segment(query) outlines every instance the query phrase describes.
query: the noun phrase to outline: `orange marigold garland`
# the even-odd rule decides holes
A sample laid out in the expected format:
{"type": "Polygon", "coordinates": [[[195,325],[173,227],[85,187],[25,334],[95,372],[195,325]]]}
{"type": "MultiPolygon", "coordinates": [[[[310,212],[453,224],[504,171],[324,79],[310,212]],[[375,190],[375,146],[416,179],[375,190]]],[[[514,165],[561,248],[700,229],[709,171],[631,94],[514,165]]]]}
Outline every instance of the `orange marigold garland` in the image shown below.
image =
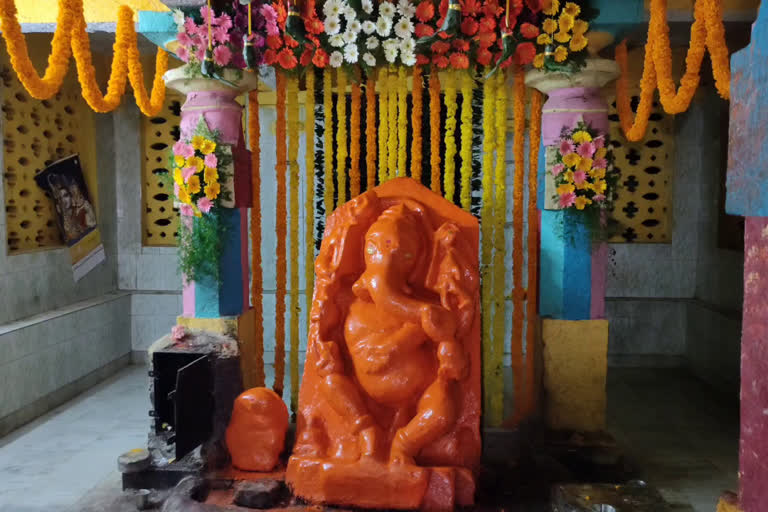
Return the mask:
{"type": "Polygon", "coordinates": [[[376,99],[375,82],[373,78],[369,77],[366,83],[366,179],[367,177],[366,186],[368,190],[375,186],[376,174],[376,99]]]}
{"type": "Polygon", "coordinates": [[[422,137],[423,95],[423,84],[421,71],[421,67],[417,65],[413,68],[412,83],[412,132],[413,136],[412,149],[412,157],[411,170],[413,179],[420,183],[422,180],[422,137]]]}
{"type": "Polygon", "coordinates": [[[726,44],[725,31],[723,21],[722,2],[719,0],[705,0],[705,17],[707,33],[706,41],[712,64],[713,73],[718,91],[722,98],[726,99],[730,99],[730,83],[731,77],[729,52],[726,44]]]}
{"type": "Polygon", "coordinates": [[[334,191],[333,168],[333,145],[334,139],[332,127],[333,125],[332,72],[332,68],[325,68],[323,75],[323,104],[324,124],[325,128],[324,133],[324,205],[326,218],[331,215],[334,209],[334,191]]]}
{"type": "Polygon", "coordinates": [[[339,68],[336,75],[337,83],[337,134],[336,138],[337,152],[336,158],[337,170],[338,194],[337,205],[343,205],[347,200],[346,192],[347,178],[347,166],[348,148],[346,102],[346,98],[347,78],[345,69],[339,68]]]}
{"type": "Polygon", "coordinates": [[[250,213],[251,257],[251,288],[254,323],[253,328],[254,335],[253,370],[255,374],[254,381],[251,385],[257,387],[263,387],[265,383],[263,352],[263,271],[261,263],[261,246],[262,238],[261,231],[262,227],[261,210],[260,142],[259,107],[258,91],[250,91],[248,99],[248,125],[249,143],[251,151],[251,168],[252,202],[250,213]]]}
{"type": "Polygon", "coordinates": [[[441,170],[440,166],[441,162],[440,151],[440,111],[441,107],[440,96],[441,86],[437,70],[432,69],[429,79],[430,139],[430,157],[431,179],[431,187],[432,191],[438,194],[442,194],[442,190],[440,178],[441,170]]]}
{"type": "Polygon", "coordinates": [[[277,115],[276,126],[276,179],[277,187],[276,210],[276,293],[275,344],[275,378],[273,388],[278,395],[282,396],[284,386],[285,366],[285,318],[286,308],[285,304],[286,288],[286,219],[287,215],[286,206],[286,183],[287,161],[286,132],[286,76],[279,70],[276,74],[277,97],[276,104],[277,115]]]}
{"type": "Polygon", "coordinates": [[[299,195],[300,171],[298,159],[299,143],[299,86],[297,76],[287,77],[288,154],[288,160],[290,171],[290,286],[290,358],[291,410],[295,413],[298,402],[299,374],[299,315],[300,311],[299,300],[299,195]]]}
{"type": "Polygon", "coordinates": [[[313,298],[314,280],[314,255],[315,239],[314,235],[315,189],[315,70],[311,68],[306,73],[306,89],[305,110],[306,114],[305,131],[305,168],[306,194],[304,210],[306,217],[305,242],[305,310],[307,314],[307,322],[309,322],[309,315],[313,298]]]}
{"type": "Polygon", "coordinates": [[[350,128],[350,156],[351,160],[350,169],[350,192],[352,199],[360,194],[361,181],[360,168],[360,131],[361,109],[361,88],[359,80],[354,80],[351,86],[351,105],[350,128]]]}

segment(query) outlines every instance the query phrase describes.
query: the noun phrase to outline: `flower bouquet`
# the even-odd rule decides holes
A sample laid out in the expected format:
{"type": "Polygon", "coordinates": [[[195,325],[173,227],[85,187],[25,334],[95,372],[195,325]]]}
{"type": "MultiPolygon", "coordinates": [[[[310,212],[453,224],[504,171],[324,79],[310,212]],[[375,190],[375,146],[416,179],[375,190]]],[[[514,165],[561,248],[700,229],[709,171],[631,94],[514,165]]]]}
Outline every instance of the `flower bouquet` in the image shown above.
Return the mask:
{"type": "Polygon", "coordinates": [[[559,71],[574,72],[583,67],[587,57],[587,51],[589,22],[599,14],[598,10],[590,7],[588,0],[563,2],[560,0],[548,0],[550,4],[542,10],[538,25],[542,31],[536,38],[536,54],[532,62],[535,68],[550,71],[559,71]]]}
{"type": "Polygon", "coordinates": [[[282,2],[273,3],[273,8],[277,14],[278,33],[270,33],[267,38],[267,48],[265,52],[265,64],[290,72],[297,69],[302,70],[310,66],[321,68],[326,67],[329,59],[327,51],[321,47],[320,36],[324,31],[324,25],[313,9],[302,17],[296,16],[297,12],[288,12],[282,2]],[[304,30],[290,30],[288,23],[289,16],[298,18],[299,28],[304,30]]]}

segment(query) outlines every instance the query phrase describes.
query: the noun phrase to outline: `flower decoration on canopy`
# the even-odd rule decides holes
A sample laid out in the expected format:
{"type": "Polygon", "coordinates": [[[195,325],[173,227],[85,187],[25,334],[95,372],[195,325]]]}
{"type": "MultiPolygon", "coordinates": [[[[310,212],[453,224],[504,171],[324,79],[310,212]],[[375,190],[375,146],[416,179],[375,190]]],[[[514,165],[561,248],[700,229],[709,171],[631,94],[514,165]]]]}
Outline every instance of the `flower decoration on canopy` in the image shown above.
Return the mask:
{"type": "Polygon", "coordinates": [[[587,53],[589,22],[596,17],[599,11],[591,7],[587,0],[575,1],[548,0],[549,4],[544,7],[541,12],[543,16],[539,22],[540,33],[535,38],[536,53],[532,62],[535,68],[553,71],[572,71],[576,70],[584,65],[587,53]]]}
{"type": "Polygon", "coordinates": [[[279,1],[272,4],[276,15],[277,25],[279,29],[278,33],[270,34],[267,38],[267,49],[265,53],[265,62],[284,71],[302,70],[310,66],[321,68],[327,67],[329,60],[328,52],[321,45],[321,36],[325,31],[325,26],[322,20],[317,16],[313,2],[308,2],[307,11],[302,16],[294,5],[287,7],[279,1]],[[301,25],[303,21],[303,31],[301,25]]]}

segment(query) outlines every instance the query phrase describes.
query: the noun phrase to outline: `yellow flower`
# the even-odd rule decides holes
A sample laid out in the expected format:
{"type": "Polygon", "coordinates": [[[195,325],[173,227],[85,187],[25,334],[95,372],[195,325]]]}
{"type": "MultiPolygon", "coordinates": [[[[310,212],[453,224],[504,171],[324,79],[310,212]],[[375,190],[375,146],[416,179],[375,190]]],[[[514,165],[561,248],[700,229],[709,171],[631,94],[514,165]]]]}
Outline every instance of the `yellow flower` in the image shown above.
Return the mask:
{"type": "Polygon", "coordinates": [[[546,18],[542,25],[542,29],[545,33],[549,34],[553,34],[558,28],[558,24],[555,20],[551,18],[546,18]]]}
{"type": "Polygon", "coordinates": [[[559,20],[559,27],[561,32],[569,32],[574,26],[574,21],[575,21],[573,16],[564,12],[564,13],[560,15],[559,20]]]}
{"type": "Polygon", "coordinates": [[[564,156],[562,160],[564,164],[568,167],[573,167],[579,164],[581,158],[578,154],[574,153],[568,153],[570,154],[564,156]]]}
{"type": "Polygon", "coordinates": [[[588,43],[588,39],[584,35],[580,34],[575,34],[570,42],[569,48],[573,52],[578,52],[582,50],[586,47],[588,43]]]}
{"type": "Polygon", "coordinates": [[[202,153],[206,155],[212,153],[216,148],[216,144],[214,141],[210,140],[206,140],[203,144],[200,149],[202,153]]]}
{"type": "Polygon", "coordinates": [[[580,6],[575,3],[571,2],[567,2],[563,10],[565,14],[566,13],[573,17],[575,17],[579,15],[581,11],[580,6]]]}
{"type": "Polygon", "coordinates": [[[570,170],[563,173],[564,178],[567,183],[573,183],[574,180],[573,171],[570,170]]]}
{"type": "Polygon", "coordinates": [[[564,62],[567,58],[568,54],[568,50],[563,46],[558,46],[555,50],[554,55],[555,61],[559,63],[564,62]]]}
{"type": "Polygon", "coordinates": [[[207,185],[214,182],[217,181],[218,177],[218,173],[216,168],[205,167],[204,172],[204,179],[207,185]]]}
{"type": "Polygon", "coordinates": [[[192,204],[192,201],[190,196],[185,187],[180,187],[177,196],[180,202],[187,204],[192,204]]]}
{"type": "Polygon", "coordinates": [[[593,187],[594,191],[598,193],[599,194],[601,194],[605,192],[607,188],[607,182],[601,179],[594,182],[593,187]]]}
{"type": "Polygon", "coordinates": [[[179,185],[183,185],[184,182],[181,170],[182,169],[176,168],[173,174],[174,182],[179,185]]]}
{"type": "Polygon", "coordinates": [[[207,139],[204,137],[200,135],[196,135],[191,139],[191,144],[195,150],[201,150],[202,147],[204,143],[207,139]]]}
{"type": "Polygon", "coordinates": [[[185,165],[185,158],[182,156],[176,155],[174,158],[174,165],[177,167],[184,167],[185,165]]]}
{"type": "Polygon", "coordinates": [[[192,205],[194,217],[202,217],[202,213],[201,212],[196,205],[192,205]]]}
{"type": "Polygon", "coordinates": [[[577,166],[577,170],[587,172],[591,169],[593,162],[594,161],[590,158],[582,158],[578,165],[577,166]]]}
{"type": "Polygon", "coordinates": [[[571,36],[568,32],[558,31],[554,36],[554,38],[557,42],[562,43],[566,43],[570,41],[571,40],[571,36]]]}
{"type": "Polygon", "coordinates": [[[187,159],[185,163],[185,167],[194,167],[197,173],[201,172],[205,167],[203,159],[199,157],[195,156],[196,157],[191,157],[187,159]]]}
{"type": "Polygon", "coordinates": [[[189,178],[188,183],[188,189],[190,194],[194,194],[199,193],[201,189],[200,180],[199,176],[194,175],[189,178]]]}
{"type": "Polygon", "coordinates": [[[539,69],[543,67],[545,62],[545,55],[543,54],[537,54],[533,60],[533,64],[535,68],[539,69]]]}
{"type": "MultiPolygon", "coordinates": [[[[544,8],[542,12],[547,15],[551,16],[556,14],[559,10],[560,6],[560,1],[558,0],[550,0],[550,2],[549,6],[544,8]]],[[[545,4],[546,6],[546,1],[545,4]]]]}
{"type": "Polygon", "coordinates": [[[573,29],[573,33],[575,34],[579,34],[583,35],[584,34],[588,31],[589,27],[589,23],[583,20],[575,20],[573,29]]]}
{"type": "Polygon", "coordinates": [[[592,201],[584,196],[578,196],[575,200],[575,205],[578,210],[582,210],[586,207],[585,206],[592,203],[592,201]]]}
{"type": "Polygon", "coordinates": [[[590,177],[595,178],[601,179],[605,177],[606,171],[605,169],[600,169],[594,168],[589,171],[589,173],[590,177]]]}
{"type": "Polygon", "coordinates": [[[572,138],[575,143],[580,144],[586,142],[592,142],[592,137],[588,132],[584,130],[579,130],[573,134],[572,138]]]}
{"type": "Polygon", "coordinates": [[[552,44],[553,41],[550,35],[545,33],[541,33],[537,38],[537,44],[539,45],[543,45],[552,44]]]}
{"type": "Polygon", "coordinates": [[[592,184],[589,182],[585,180],[580,184],[576,185],[576,188],[579,190],[588,190],[592,188],[592,184]]]}
{"type": "Polygon", "coordinates": [[[559,186],[558,186],[556,190],[557,194],[560,195],[571,193],[575,191],[575,189],[574,185],[570,184],[563,184],[559,186]]]}
{"type": "Polygon", "coordinates": [[[603,147],[597,150],[595,156],[596,159],[601,159],[606,157],[607,153],[607,148],[603,147]]]}
{"type": "Polygon", "coordinates": [[[205,194],[209,199],[213,200],[217,198],[220,192],[220,184],[217,182],[206,185],[205,190],[204,189],[205,194]]]}

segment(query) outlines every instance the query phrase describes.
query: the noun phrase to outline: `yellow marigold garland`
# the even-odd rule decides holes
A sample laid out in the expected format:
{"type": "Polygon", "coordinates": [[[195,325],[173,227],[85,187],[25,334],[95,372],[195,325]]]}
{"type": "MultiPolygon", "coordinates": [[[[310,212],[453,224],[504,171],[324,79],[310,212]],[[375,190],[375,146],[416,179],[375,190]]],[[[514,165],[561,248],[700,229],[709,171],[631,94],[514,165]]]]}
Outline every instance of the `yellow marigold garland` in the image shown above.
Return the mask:
{"type": "Polygon", "coordinates": [[[285,304],[286,286],[286,219],[287,215],[286,206],[286,183],[287,161],[286,132],[286,76],[278,70],[276,74],[277,90],[276,108],[277,112],[276,127],[276,179],[277,187],[276,210],[276,300],[275,337],[275,378],[273,388],[278,395],[282,396],[284,386],[285,366],[285,318],[286,308],[285,304]]]}
{"type": "Polygon", "coordinates": [[[388,180],[388,172],[387,168],[388,162],[387,148],[389,137],[388,131],[389,127],[388,119],[389,117],[389,82],[388,71],[384,68],[380,68],[378,81],[379,89],[379,128],[378,132],[379,140],[378,177],[380,184],[388,180]]]}
{"type": "Polygon", "coordinates": [[[306,195],[304,208],[306,217],[305,244],[305,310],[307,314],[307,322],[309,322],[309,315],[313,298],[314,280],[314,256],[315,238],[314,234],[315,168],[315,70],[310,68],[306,75],[306,89],[305,110],[306,114],[305,131],[305,145],[306,149],[305,158],[306,195]]]}
{"type": "Polygon", "coordinates": [[[413,69],[412,82],[412,114],[411,121],[413,138],[411,164],[411,171],[413,179],[420,183],[422,180],[422,135],[423,97],[423,83],[420,66],[416,65],[413,69]]]}
{"type": "Polygon", "coordinates": [[[440,162],[441,164],[440,149],[440,110],[441,106],[440,97],[441,86],[437,70],[433,68],[430,74],[429,81],[430,136],[430,158],[431,180],[431,190],[438,194],[442,194],[440,177],[441,173],[440,162]]]}
{"type": "Polygon", "coordinates": [[[495,223],[494,214],[493,194],[494,154],[496,139],[494,133],[495,120],[496,80],[492,78],[484,81],[483,88],[483,138],[482,181],[481,228],[481,270],[482,334],[483,366],[487,369],[483,373],[483,386],[485,390],[484,409],[489,412],[498,400],[491,401],[493,387],[491,380],[499,376],[492,369],[492,315],[493,311],[492,304],[493,296],[492,275],[493,232],[495,223]]]}
{"type": "Polygon", "coordinates": [[[338,68],[336,77],[337,81],[337,130],[336,141],[337,153],[336,157],[338,194],[337,205],[343,205],[347,200],[346,194],[347,174],[348,141],[347,132],[346,96],[347,80],[346,71],[342,68],[338,68]]]}
{"type": "Polygon", "coordinates": [[[290,371],[291,393],[291,410],[295,413],[298,402],[299,374],[299,315],[300,311],[299,300],[299,197],[300,171],[298,159],[299,141],[299,102],[298,98],[299,86],[297,77],[292,76],[287,78],[287,107],[288,129],[288,159],[290,170],[290,301],[290,371]]]}
{"type": "Polygon", "coordinates": [[[460,199],[462,208],[469,212],[471,205],[472,152],[472,139],[473,135],[472,126],[472,92],[474,80],[469,71],[461,73],[461,92],[462,96],[461,119],[461,140],[460,199]]]}
{"type": "Polygon", "coordinates": [[[251,153],[252,206],[250,210],[250,229],[252,253],[251,266],[251,288],[254,323],[253,327],[254,335],[253,372],[255,373],[254,382],[246,385],[258,387],[263,387],[265,383],[263,352],[263,270],[261,262],[262,223],[261,210],[260,141],[259,106],[258,91],[250,91],[248,98],[248,130],[251,153]]]}
{"type": "Polygon", "coordinates": [[[376,172],[376,99],[375,82],[373,78],[369,77],[366,83],[366,175],[367,179],[366,184],[367,189],[371,189],[375,186],[376,172]]]}
{"type": "Polygon", "coordinates": [[[407,154],[406,147],[408,146],[407,135],[407,100],[408,92],[406,68],[402,66],[398,70],[398,159],[396,173],[397,176],[406,176],[406,160],[407,154]]]}
{"type": "Polygon", "coordinates": [[[333,124],[332,73],[332,68],[325,68],[323,75],[323,105],[324,121],[325,125],[328,129],[324,130],[324,205],[326,218],[331,215],[334,209],[333,151],[332,151],[334,139],[332,128],[333,124]]]}
{"type": "Polygon", "coordinates": [[[389,74],[389,83],[387,87],[388,97],[388,127],[389,127],[387,147],[387,179],[391,179],[395,177],[398,158],[398,149],[397,145],[398,141],[398,122],[397,118],[398,104],[397,95],[398,97],[398,75],[393,69],[389,74]]]}
{"type": "Polygon", "coordinates": [[[444,101],[446,108],[446,119],[444,132],[445,148],[444,182],[443,180],[444,193],[444,197],[453,203],[455,192],[455,156],[457,152],[455,134],[457,123],[456,118],[457,108],[457,100],[456,77],[454,69],[446,72],[446,81],[444,89],[444,101]]]}
{"type": "Polygon", "coordinates": [[[361,89],[359,80],[355,80],[351,86],[351,105],[350,128],[350,156],[351,160],[350,169],[350,193],[352,198],[356,197],[360,192],[361,181],[360,170],[360,130],[361,108],[361,89]]]}

